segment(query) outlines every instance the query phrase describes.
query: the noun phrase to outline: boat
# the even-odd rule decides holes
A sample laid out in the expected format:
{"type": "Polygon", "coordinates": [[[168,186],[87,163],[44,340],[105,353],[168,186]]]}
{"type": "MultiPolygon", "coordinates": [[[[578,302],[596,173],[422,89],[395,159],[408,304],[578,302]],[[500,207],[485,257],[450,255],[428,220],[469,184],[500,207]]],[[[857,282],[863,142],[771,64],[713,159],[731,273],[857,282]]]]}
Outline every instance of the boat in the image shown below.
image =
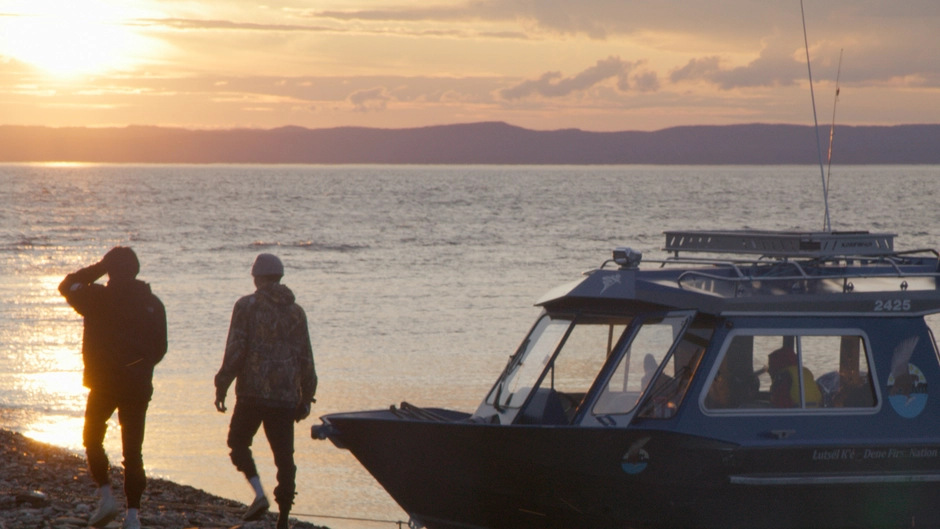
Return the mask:
{"type": "Polygon", "coordinates": [[[895,251],[896,234],[834,231],[682,230],[665,232],[665,259],[645,260],[640,252],[620,246],[596,269],[540,298],[541,314],[473,413],[401,403],[388,409],[327,414],[310,433],[350,451],[410,516],[410,526],[433,529],[628,528],[940,527],[940,400],[929,392],[940,380],[938,350],[925,316],[940,312],[939,255],[935,250],[895,251]]]}

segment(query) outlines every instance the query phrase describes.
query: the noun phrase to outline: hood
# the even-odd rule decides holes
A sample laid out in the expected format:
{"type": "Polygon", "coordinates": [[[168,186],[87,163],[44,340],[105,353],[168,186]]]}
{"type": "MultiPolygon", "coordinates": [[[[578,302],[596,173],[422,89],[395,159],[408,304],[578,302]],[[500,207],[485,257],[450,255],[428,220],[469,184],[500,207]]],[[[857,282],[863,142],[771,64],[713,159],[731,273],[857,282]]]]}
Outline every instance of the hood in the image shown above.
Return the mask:
{"type": "Polygon", "coordinates": [[[123,300],[138,299],[148,296],[152,294],[151,288],[149,284],[137,279],[125,279],[119,280],[111,278],[107,284],[107,287],[119,301],[123,300]]]}
{"type": "Polygon", "coordinates": [[[124,326],[131,325],[140,318],[140,310],[146,310],[153,314],[153,295],[149,284],[136,279],[129,279],[117,280],[113,279],[108,282],[106,289],[110,292],[114,310],[114,316],[122,321],[124,326]]]}
{"type": "Polygon", "coordinates": [[[291,290],[287,286],[279,284],[274,284],[267,287],[257,289],[255,294],[266,299],[277,305],[289,306],[295,302],[295,297],[291,290]]]}

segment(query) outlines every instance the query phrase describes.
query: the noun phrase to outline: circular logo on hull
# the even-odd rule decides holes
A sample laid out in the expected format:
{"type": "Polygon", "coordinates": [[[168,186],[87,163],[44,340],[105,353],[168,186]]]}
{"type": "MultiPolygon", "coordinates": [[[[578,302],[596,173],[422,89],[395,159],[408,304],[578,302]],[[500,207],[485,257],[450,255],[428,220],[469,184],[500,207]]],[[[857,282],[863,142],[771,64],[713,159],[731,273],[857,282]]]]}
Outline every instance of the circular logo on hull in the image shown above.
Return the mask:
{"type": "Polygon", "coordinates": [[[638,474],[647,468],[649,459],[649,455],[644,449],[640,449],[634,452],[628,452],[624,457],[621,466],[624,471],[629,474],[634,475],[638,474]]]}
{"type": "Polygon", "coordinates": [[[928,398],[928,386],[927,381],[921,370],[913,364],[908,364],[907,372],[895,378],[893,374],[887,379],[888,393],[888,400],[894,410],[901,416],[905,418],[913,418],[918,416],[925,408],[928,398]]]}

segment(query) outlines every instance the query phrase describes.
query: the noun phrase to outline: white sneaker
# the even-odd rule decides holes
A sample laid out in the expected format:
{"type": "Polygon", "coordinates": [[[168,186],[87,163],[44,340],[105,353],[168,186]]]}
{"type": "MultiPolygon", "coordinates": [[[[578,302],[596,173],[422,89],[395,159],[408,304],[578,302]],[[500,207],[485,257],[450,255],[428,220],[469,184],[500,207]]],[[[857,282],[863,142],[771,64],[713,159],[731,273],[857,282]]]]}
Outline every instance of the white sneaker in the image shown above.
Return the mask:
{"type": "Polygon", "coordinates": [[[114,497],[109,495],[101,499],[98,508],[89,519],[87,525],[93,527],[101,528],[104,527],[114,519],[118,513],[117,503],[114,497]]]}
{"type": "Polygon", "coordinates": [[[130,519],[126,517],[122,525],[122,529],[141,529],[141,524],[138,518],[130,519]]]}

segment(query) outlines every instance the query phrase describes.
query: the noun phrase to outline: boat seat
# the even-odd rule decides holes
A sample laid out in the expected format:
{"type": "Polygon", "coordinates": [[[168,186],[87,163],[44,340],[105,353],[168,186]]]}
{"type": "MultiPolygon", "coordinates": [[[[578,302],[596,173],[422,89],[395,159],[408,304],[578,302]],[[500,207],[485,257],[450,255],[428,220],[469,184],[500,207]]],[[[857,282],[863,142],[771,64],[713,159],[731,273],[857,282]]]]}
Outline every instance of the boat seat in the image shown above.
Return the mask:
{"type": "Polygon", "coordinates": [[[562,398],[557,391],[551,388],[538,388],[534,393],[525,409],[523,410],[518,423],[523,424],[566,425],[570,423],[564,409],[562,398]]]}

